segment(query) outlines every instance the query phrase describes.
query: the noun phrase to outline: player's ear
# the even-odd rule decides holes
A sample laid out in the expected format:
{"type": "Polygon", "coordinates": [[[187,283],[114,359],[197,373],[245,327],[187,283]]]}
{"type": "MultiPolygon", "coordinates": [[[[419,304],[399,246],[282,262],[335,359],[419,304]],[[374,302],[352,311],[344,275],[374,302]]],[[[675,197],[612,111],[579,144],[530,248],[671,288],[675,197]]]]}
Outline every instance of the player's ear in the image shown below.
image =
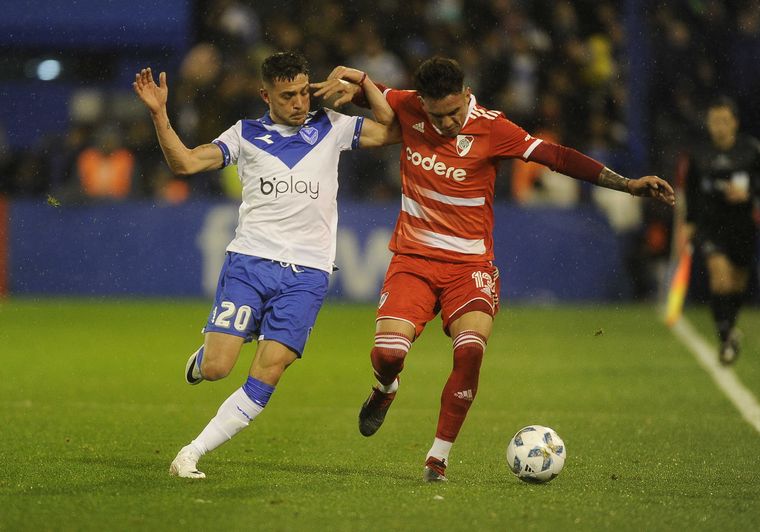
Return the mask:
{"type": "Polygon", "coordinates": [[[262,87],[261,89],[260,87],[260,95],[264,102],[270,105],[270,101],[268,92],[266,88],[262,87]]]}

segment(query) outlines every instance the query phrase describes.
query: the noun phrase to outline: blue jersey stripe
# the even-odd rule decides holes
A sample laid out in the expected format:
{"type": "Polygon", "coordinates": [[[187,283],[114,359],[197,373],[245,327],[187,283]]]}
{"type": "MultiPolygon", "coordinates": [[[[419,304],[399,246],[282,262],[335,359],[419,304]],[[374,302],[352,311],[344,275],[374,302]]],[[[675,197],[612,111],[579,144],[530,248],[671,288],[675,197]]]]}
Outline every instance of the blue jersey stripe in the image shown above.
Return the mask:
{"type": "Polygon", "coordinates": [[[229,149],[223,141],[216,140],[212,142],[219,147],[222,152],[223,158],[223,163],[222,167],[224,168],[230,164],[230,160],[231,158],[229,149]]]}
{"type": "Polygon", "coordinates": [[[357,117],[351,147],[353,149],[359,148],[359,141],[361,136],[361,132],[363,127],[364,117],[359,116],[361,117],[357,117]]]}

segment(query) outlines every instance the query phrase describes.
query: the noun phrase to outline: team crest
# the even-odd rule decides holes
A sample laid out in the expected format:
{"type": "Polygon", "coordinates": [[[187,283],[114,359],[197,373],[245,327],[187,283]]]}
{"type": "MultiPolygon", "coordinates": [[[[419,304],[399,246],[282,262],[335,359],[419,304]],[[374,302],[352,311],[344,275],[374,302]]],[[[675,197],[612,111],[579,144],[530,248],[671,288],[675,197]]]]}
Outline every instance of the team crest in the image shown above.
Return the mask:
{"type": "Polygon", "coordinates": [[[389,292],[385,292],[381,294],[381,295],[378,306],[378,309],[381,308],[388,298],[389,292]]]}
{"type": "Polygon", "coordinates": [[[475,138],[471,135],[457,135],[456,140],[456,148],[457,152],[460,157],[464,157],[470,150],[472,146],[475,138]]]}
{"type": "Polygon", "coordinates": [[[316,128],[309,126],[304,126],[298,131],[302,139],[311,145],[313,145],[317,142],[319,134],[318,130],[316,128]]]}

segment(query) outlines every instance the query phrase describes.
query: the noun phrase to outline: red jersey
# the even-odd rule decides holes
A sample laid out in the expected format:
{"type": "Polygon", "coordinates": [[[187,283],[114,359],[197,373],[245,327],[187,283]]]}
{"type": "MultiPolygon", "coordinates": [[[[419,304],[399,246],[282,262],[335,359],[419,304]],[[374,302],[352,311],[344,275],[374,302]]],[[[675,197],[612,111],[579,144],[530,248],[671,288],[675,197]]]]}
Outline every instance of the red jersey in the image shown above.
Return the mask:
{"type": "Polygon", "coordinates": [[[458,262],[473,262],[493,259],[493,207],[495,178],[500,159],[518,157],[526,160],[542,140],[531,137],[527,132],[507,119],[501,112],[486,109],[476,103],[475,97],[471,96],[468,116],[459,134],[454,138],[442,136],[428,119],[416,92],[390,89],[384,95],[400,122],[402,133],[402,148],[400,164],[402,187],[402,201],[401,210],[389,247],[394,253],[421,255],[430,258],[458,262]]]}

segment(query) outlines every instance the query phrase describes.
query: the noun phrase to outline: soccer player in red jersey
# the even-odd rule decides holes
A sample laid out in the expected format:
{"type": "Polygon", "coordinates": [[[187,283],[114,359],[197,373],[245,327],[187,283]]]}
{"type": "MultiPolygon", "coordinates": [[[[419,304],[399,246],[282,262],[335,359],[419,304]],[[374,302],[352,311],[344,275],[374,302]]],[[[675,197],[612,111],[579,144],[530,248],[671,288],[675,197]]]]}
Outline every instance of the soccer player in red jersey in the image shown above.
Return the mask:
{"type": "MultiPolygon", "coordinates": [[[[368,437],[378,431],[397,392],[406,354],[429,321],[441,311],[444,331],[453,341],[453,369],[443,389],[436,436],[426,458],[423,480],[444,482],[449,453],[477,393],[481,362],[499,304],[499,273],[493,262],[493,218],[494,182],[500,160],[518,158],[543,164],[560,173],[605,187],[674,204],[674,191],[668,183],[655,175],[630,180],[575,150],[535,138],[496,111],[482,107],[464,84],[463,72],[455,60],[437,57],[424,61],[414,73],[414,91],[390,89],[380,86],[402,129],[401,167],[402,187],[401,209],[389,247],[394,252],[381,292],[371,361],[378,383],[360,409],[359,432],[368,437]]],[[[363,96],[361,86],[366,80],[365,72],[337,66],[327,82],[315,84],[315,96],[332,97],[337,94],[336,105],[363,96]]]]}

